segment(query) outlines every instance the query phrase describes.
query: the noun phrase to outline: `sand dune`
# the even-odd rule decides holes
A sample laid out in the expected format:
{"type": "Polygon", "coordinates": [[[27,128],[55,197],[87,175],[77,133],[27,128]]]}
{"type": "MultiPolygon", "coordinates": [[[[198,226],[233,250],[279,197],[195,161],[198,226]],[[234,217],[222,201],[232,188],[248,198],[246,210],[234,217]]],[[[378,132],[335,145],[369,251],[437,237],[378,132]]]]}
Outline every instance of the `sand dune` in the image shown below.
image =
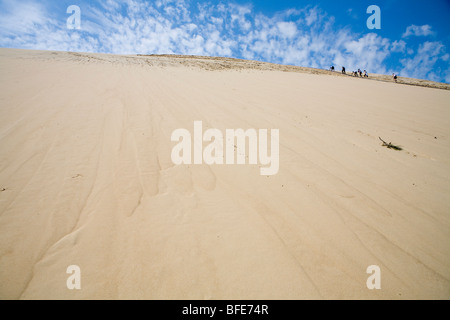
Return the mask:
{"type": "Polygon", "coordinates": [[[450,91],[348,77],[314,70],[239,60],[160,56],[123,56],[0,49],[0,299],[105,299],[408,299],[450,299],[450,91]],[[204,128],[280,129],[280,167],[277,175],[261,177],[258,165],[173,165],[171,134],[177,128],[192,130],[194,121],[202,121],[204,128]],[[366,267],[377,264],[381,269],[381,290],[368,290],[366,267]],[[68,265],[81,267],[81,290],[69,290],[66,286],[68,265]],[[400,152],[382,146],[378,136],[404,148],[400,152]]]}

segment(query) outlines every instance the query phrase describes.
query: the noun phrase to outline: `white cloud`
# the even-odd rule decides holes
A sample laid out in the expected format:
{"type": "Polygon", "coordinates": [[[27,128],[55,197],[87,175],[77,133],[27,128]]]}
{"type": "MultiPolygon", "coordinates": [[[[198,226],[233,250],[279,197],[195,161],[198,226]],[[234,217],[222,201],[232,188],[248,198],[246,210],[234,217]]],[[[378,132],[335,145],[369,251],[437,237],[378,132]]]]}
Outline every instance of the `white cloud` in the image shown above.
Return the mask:
{"type": "Polygon", "coordinates": [[[313,8],[312,10],[311,8],[305,18],[306,24],[307,26],[311,26],[312,24],[316,22],[320,19],[319,14],[317,8],[313,8]]]}
{"type": "Polygon", "coordinates": [[[405,32],[402,36],[402,38],[406,38],[412,36],[427,36],[432,35],[435,33],[432,31],[432,27],[429,25],[415,26],[417,25],[410,25],[412,26],[408,26],[405,32]]]}
{"type": "Polygon", "coordinates": [[[358,19],[358,15],[353,8],[349,8],[347,11],[347,15],[351,17],[353,19],[358,19]]]}
{"type": "MultiPolygon", "coordinates": [[[[400,59],[400,61],[404,68],[401,71],[401,75],[408,77],[420,78],[425,79],[429,79],[435,81],[440,81],[440,77],[435,66],[439,59],[445,60],[448,56],[445,52],[445,46],[440,42],[425,42],[419,46],[417,53],[411,58],[400,59]]],[[[446,69],[445,72],[449,72],[446,69]]]]}
{"type": "Polygon", "coordinates": [[[392,44],[391,47],[391,52],[405,52],[406,48],[406,42],[402,40],[397,41],[396,39],[392,44]]]}
{"type": "Polygon", "coordinates": [[[290,38],[290,39],[294,38],[298,31],[296,26],[295,23],[291,22],[286,22],[282,21],[284,22],[278,22],[277,25],[279,31],[282,37],[286,38],[290,38]]]}
{"type": "Polygon", "coordinates": [[[447,70],[445,74],[445,82],[449,84],[450,84],[450,70],[447,70]]]}
{"type": "Polygon", "coordinates": [[[21,1],[7,0],[2,2],[3,7],[0,16],[0,27],[2,35],[29,34],[34,33],[37,26],[46,25],[48,21],[47,18],[47,14],[44,7],[39,3],[28,1],[21,1]]]}

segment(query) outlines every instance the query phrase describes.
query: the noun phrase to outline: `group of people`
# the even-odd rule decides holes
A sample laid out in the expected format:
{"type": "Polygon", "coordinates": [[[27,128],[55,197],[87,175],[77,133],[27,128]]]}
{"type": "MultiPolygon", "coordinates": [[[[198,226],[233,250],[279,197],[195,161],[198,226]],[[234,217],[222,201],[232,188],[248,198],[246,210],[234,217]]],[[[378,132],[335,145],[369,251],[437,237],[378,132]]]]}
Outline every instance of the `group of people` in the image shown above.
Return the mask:
{"type": "MultiPolygon", "coordinates": [[[[366,77],[368,78],[369,76],[366,70],[364,70],[364,74],[359,68],[358,71],[353,71],[352,74],[354,76],[366,77]]],[[[342,68],[342,74],[346,74],[346,70],[344,66],[342,68]]],[[[333,66],[331,66],[330,71],[334,71],[335,69],[335,67],[333,66]]]]}
{"type": "Polygon", "coordinates": [[[363,73],[359,68],[358,71],[354,71],[353,70],[352,75],[358,77],[359,74],[359,77],[363,77],[363,76],[368,78],[368,74],[366,70],[364,70],[364,75],[363,73]]]}
{"type": "MultiPolygon", "coordinates": [[[[361,69],[358,69],[358,71],[354,71],[352,72],[352,76],[358,77],[363,77],[368,78],[369,76],[366,70],[365,69],[362,73],[361,69]]],[[[397,74],[393,73],[392,76],[394,81],[397,82],[398,77],[397,74]]],[[[342,68],[342,74],[346,74],[346,70],[344,66],[342,68]]],[[[330,71],[335,71],[335,67],[333,66],[331,66],[330,69],[330,71]]]]}

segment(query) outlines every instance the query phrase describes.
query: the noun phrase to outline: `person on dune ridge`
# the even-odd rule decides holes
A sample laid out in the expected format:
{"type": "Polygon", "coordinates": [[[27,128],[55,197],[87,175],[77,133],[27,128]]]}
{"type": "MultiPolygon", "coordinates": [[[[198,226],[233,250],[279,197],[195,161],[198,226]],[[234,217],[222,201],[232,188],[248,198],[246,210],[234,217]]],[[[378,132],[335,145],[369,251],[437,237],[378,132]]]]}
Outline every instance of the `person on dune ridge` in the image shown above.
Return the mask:
{"type": "Polygon", "coordinates": [[[397,81],[397,77],[398,79],[397,74],[393,73],[392,75],[393,77],[393,79],[396,83],[397,81]]]}

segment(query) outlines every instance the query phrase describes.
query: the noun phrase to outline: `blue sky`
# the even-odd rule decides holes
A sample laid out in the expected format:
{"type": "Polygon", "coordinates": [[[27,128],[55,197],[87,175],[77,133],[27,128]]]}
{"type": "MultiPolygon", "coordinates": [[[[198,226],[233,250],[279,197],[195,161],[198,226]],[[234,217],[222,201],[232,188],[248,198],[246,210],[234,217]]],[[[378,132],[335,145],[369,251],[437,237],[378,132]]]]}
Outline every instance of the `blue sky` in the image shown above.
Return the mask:
{"type": "Polygon", "coordinates": [[[359,68],[378,73],[390,74],[394,72],[402,76],[412,77],[450,83],[450,0],[444,0],[347,0],[307,0],[201,1],[179,0],[82,0],[0,0],[0,47],[89,52],[136,54],[170,53],[215,56],[224,56],[319,68],[328,68],[332,65],[339,69],[344,65],[349,72],[359,68]],[[370,15],[365,12],[370,4],[381,8],[381,29],[368,29],[366,23],[370,15]],[[67,20],[71,15],[66,12],[70,5],[77,5],[81,11],[80,29],[68,29],[67,20]]]}

